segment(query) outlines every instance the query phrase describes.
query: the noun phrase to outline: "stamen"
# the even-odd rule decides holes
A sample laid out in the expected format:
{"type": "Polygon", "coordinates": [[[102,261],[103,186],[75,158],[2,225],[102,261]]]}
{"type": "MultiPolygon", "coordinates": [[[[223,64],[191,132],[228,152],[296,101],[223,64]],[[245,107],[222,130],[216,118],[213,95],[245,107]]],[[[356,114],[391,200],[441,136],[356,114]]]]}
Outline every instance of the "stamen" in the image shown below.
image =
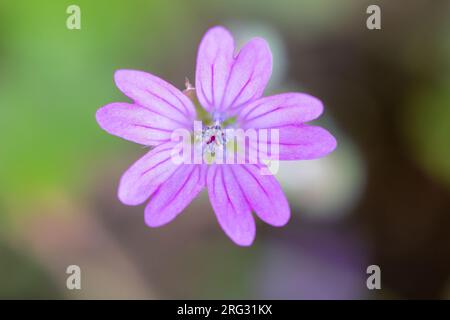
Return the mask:
{"type": "Polygon", "coordinates": [[[208,126],[203,128],[202,133],[202,137],[201,142],[202,140],[203,153],[206,153],[214,157],[217,150],[225,145],[226,141],[225,137],[225,133],[221,126],[219,122],[217,122],[212,126],[208,126]]]}

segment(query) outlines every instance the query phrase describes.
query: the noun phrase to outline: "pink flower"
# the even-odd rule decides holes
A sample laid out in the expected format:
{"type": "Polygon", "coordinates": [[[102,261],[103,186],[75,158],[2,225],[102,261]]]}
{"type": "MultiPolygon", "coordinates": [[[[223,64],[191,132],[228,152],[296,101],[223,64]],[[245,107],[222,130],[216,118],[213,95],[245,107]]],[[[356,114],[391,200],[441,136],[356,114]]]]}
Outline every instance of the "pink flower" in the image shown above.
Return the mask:
{"type": "MultiPolygon", "coordinates": [[[[130,103],[119,102],[108,104],[97,111],[96,118],[100,126],[109,133],[134,142],[155,147],[130,167],[121,178],[118,193],[119,200],[128,205],[139,205],[150,199],[145,209],[145,223],[152,227],[162,226],[172,220],[185,209],[203,188],[207,187],[210,201],[220,225],[228,236],[238,245],[249,246],[255,238],[255,222],[252,211],[263,221],[274,226],[283,226],[288,222],[290,215],[289,205],[278,182],[273,175],[262,175],[260,169],[265,167],[264,163],[218,164],[214,162],[190,163],[175,163],[171,158],[175,143],[171,138],[173,132],[181,128],[192,131],[194,122],[202,112],[196,112],[195,105],[188,95],[158,77],[144,72],[129,70],[118,70],[115,74],[115,81],[118,88],[134,102],[130,103]]],[[[322,103],[314,97],[299,93],[288,93],[265,97],[261,97],[272,73],[272,56],[266,41],[260,38],[251,39],[235,56],[235,47],[232,35],[222,27],[214,27],[207,32],[201,41],[197,58],[195,92],[199,103],[211,118],[214,124],[204,128],[200,138],[202,145],[206,147],[211,156],[223,142],[224,132],[230,118],[234,120],[234,126],[244,129],[278,129],[280,140],[268,142],[278,147],[277,157],[281,160],[298,160],[319,158],[333,151],[337,144],[332,134],[320,127],[304,124],[319,117],[323,109],[322,103]]]]}

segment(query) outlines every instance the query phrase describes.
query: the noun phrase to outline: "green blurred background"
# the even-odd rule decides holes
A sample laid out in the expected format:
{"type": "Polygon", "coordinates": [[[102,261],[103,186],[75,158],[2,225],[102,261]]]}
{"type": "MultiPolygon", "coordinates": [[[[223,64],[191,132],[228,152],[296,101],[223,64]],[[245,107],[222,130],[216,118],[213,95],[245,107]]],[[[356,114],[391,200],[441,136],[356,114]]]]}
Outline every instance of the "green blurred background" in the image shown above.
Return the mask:
{"type": "Polygon", "coordinates": [[[450,298],[450,1],[277,0],[179,1],[49,1],[5,1],[0,4],[0,298],[178,298],[329,299],[450,298]],[[283,163],[278,177],[290,201],[293,217],[286,228],[273,228],[258,222],[256,242],[249,248],[237,247],[222,233],[204,192],[174,223],[155,230],[144,226],[143,207],[125,207],[115,196],[121,172],[147,150],[104,133],[95,122],[95,110],[110,102],[127,100],[112,83],[115,69],[128,68],[151,72],[182,88],[186,76],[193,81],[197,46],[207,28],[220,24],[232,30],[240,45],[254,35],[266,38],[274,54],[274,73],[265,94],[287,91],[307,92],[323,99],[326,109],[320,123],[336,135],[340,145],[333,154],[320,160],[283,163]],[[82,290],[66,290],[66,266],[78,264],[82,271],[82,290]],[[369,291],[366,287],[366,267],[372,264],[381,266],[382,290],[369,291]],[[366,29],[367,5],[376,4],[381,6],[382,29],[373,31],[366,29]],[[81,7],[81,30],[66,29],[67,7],[73,3],[81,7]]]}

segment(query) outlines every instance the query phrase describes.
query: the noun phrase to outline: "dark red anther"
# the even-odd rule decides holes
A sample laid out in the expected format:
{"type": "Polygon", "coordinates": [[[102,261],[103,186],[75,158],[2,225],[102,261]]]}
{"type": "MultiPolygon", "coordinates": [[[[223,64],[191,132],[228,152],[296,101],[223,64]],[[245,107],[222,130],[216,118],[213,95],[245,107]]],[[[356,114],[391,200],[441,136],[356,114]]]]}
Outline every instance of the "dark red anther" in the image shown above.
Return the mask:
{"type": "Polygon", "coordinates": [[[210,137],[209,141],[207,141],[207,144],[209,144],[215,141],[215,136],[214,135],[210,137]]]}

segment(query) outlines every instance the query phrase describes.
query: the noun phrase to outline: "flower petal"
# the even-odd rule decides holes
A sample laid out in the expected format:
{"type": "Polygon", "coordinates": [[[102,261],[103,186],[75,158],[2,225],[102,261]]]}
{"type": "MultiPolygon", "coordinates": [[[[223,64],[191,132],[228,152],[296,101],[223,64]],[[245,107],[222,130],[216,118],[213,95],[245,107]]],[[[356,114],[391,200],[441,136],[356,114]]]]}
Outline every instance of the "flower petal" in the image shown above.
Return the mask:
{"type": "Polygon", "coordinates": [[[168,142],[157,146],[132,165],[123,175],[120,181],[118,192],[118,197],[124,204],[131,205],[138,205],[142,203],[146,200],[157,190],[159,186],[169,178],[179,165],[172,158],[172,156],[177,149],[177,144],[172,142],[168,142]]]}
{"type": "Polygon", "coordinates": [[[249,246],[253,241],[255,237],[255,224],[250,207],[244,195],[229,166],[225,165],[212,165],[208,167],[207,178],[207,184],[210,201],[220,225],[226,234],[237,244],[243,246],[249,246]]]}
{"type": "Polygon", "coordinates": [[[161,226],[171,221],[182,211],[183,211],[205,186],[205,167],[200,165],[181,165],[173,175],[163,183],[159,187],[157,191],[152,196],[149,203],[145,209],[145,220],[147,225],[151,227],[156,227],[161,226]]]}
{"type": "Polygon", "coordinates": [[[228,110],[234,112],[247,103],[261,97],[271,75],[272,69],[272,56],[267,42],[261,38],[254,38],[247,43],[240,51],[236,57],[233,56],[234,49],[234,41],[229,31],[222,27],[214,27],[207,32],[200,43],[197,59],[196,76],[196,86],[197,96],[201,105],[209,112],[222,112],[228,110]]]}
{"type": "Polygon", "coordinates": [[[286,93],[275,95],[259,99],[245,106],[239,114],[237,119],[242,128],[268,128],[289,125],[298,125],[308,121],[314,120],[320,116],[323,110],[323,106],[320,100],[307,94],[297,93],[286,93]]]}
{"type": "Polygon", "coordinates": [[[231,68],[229,77],[225,87],[225,93],[221,104],[219,110],[222,111],[229,109],[234,113],[244,105],[261,97],[266,86],[270,78],[272,71],[272,55],[269,47],[266,41],[261,38],[253,38],[241,49],[231,68]]]}
{"type": "Polygon", "coordinates": [[[253,139],[249,142],[249,148],[257,149],[259,159],[290,160],[306,160],[320,158],[332,152],[336,147],[337,143],[335,138],[326,130],[320,127],[316,126],[298,125],[300,126],[287,126],[276,128],[270,128],[265,135],[259,133],[266,128],[258,129],[257,140],[253,139]],[[278,130],[278,139],[274,139],[275,135],[272,138],[272,130],[278,130]],[[264,156],[267,152],[269,157],[264,156]]]}
{"type": "Polygon", "coordinates": [[[101,128],[109,133],[137,143],[150,146],[157,145],[163,142],[170,140],[172,131],[180,127],[180,124],[168,118],[136,104],[122,103],[111,103],[99,109],[96,114],[96,118],[101,128]]]}
{"type": "Polygon", "coordinates": [[[244,194],[248,202],[257,215],[265,222],[274,226],[282,226],[286,224],[290,217],[290,210],[288,202],[278,182],[273,175],[262,175],[261,172],[262,167],[257,165],[249,165],[234,165],[230,167],[244,194]]]}
{"type": "Polygon", "coordinates": [[[196,91],[199,102],[207,111],[213,111],[218,103],[222,101],[226,83],[228,78],[231,66],[233,62],[234,42],[233,38],[229,31],[222,27],[218,26],[208,30],[204,36],[200,44],[197,57],[196,74],[196,91]]]}
{"type": "Polygon", "coordinates": [[[151,74],[140,71],[130,70],[118,70],[115,74],[115,80],[117,87],[137,104],[159,114],[179,123],[181,127],[191,128],[196,115],[195,108],[190,100],[179,90],[172,85],[158,77],[151,74]]]}

